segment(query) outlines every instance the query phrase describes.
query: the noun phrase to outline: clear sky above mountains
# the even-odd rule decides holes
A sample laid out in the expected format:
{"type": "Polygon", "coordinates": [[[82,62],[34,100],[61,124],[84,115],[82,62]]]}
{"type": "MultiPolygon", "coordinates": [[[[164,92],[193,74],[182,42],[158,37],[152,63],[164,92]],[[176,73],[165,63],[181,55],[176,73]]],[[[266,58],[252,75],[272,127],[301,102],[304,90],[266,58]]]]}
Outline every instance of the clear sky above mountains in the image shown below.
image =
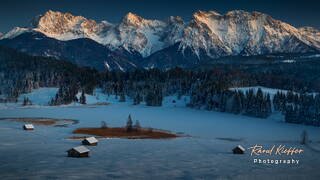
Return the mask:
{"type": "Polygon", "coordinates": [[[170,16],[180,16],[187,21],[196,10],[214,10],[222,14],[223,14],[230,10],[235,10],[258,11],[268,14],[277,19],[281,20],[298,27],[303,26],[312,26],[320,29],[320,9],[319,11],[320,1],[312,0],[294,1],[296,0],[270,0],[266,1],[254,0],[195,0],[191,1],[185,0],[155,0],[151,1],[141,0],[58,0],[52,0],[48,1],[44,0],[30,0],[26,1],[10,0],[0,0],[0,32],[6,32],[16,26],[26,26],[31,19],[37,15],[42,14],[48,10],[52,10],[64,12],[69,12],[75,15],[81,15],[87,18],[93,19],[97,21],[106,20],[110,22],[118,22],[123,16],[129,12],[135,13],[147,19],[164,19],[170,16]]]}

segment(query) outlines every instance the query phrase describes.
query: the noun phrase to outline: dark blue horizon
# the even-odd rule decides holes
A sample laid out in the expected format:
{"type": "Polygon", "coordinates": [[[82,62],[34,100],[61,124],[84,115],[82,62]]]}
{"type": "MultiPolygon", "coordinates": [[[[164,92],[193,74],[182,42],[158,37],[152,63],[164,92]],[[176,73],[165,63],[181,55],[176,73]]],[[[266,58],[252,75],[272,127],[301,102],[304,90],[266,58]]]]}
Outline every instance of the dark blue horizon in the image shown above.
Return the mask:
{"type": "Polygon", "coordinates": [[[271,0],[264,2],[245,0],[240,1],[238,0],[199,0],[190,2],[179,0],[174,1],[172,0],[152,1],[154,2],[139,0],[134,1],[126,0],[110,0],[106,1],[100,0],[93,0],[89,2],[84,0],[73,1],[69,0],[57,0],[53,1],[37,0],[30,0],[26,2],[20,2],[16,0],[3,0],[0,4],[0,32],[6,32],[17,26],[21,27],[26,26],[34,16],[38,15],[50,10],[65,12],[69,12],[75,15],[79,15],[98,21],[106,20],[113,23],[120,21],[123,16],[129,12],[135,13],[147,19],[164,19],[170,16],[181,16],[184,20],[189,20],[193,13],[199,10],[213,10],[223,14],[231,10],[257,11],[271,15],[274,18],[290,24],[296,27],[310,26],[320,29],[320,24],[319,20],[320,12],[317,8],[320,7],[320,2],[313,0],[296,1],[282,0],[271,0]]]}

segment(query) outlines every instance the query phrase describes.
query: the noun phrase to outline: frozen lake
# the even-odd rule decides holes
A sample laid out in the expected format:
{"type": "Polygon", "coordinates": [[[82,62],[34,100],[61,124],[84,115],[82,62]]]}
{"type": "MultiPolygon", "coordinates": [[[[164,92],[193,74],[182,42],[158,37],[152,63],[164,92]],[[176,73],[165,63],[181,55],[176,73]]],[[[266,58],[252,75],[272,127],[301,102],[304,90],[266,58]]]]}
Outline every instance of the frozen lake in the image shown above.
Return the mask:
{"type": "Polygon", "coordinates": [[[320,128],[300,125],[283,123],[280,116],[274,115],[268,119],[261,119],[216,112],[197,110],[181,107],[147,107],[143,105],[135,106],[125,103],[119,103],[106,106],[89,107],[85,106],[12,108],[0,109],[0,118],[11,117],[37,117],[62,118],[79,120],[79,123],[66,128],[45,126],[35,126],[35,131],[22,131],[22,123],[14,122],[0,121],[0,179],[258,179],[274,179],[318,179],[320,175],[319,167],[320,157],[320,152],[298,144],[302,130],[307,130],[313,147],[320,149],[320,128]],[[97,147],[91,147],[90,158],[76,159],[66,157],[66,150],[80,144],[79,140],[66,140],[74,129],[78,127],[99,127],[101,121],[106,121],[109,126],[123,126],[130,113],[134,120],[139,120],[143,127],[150,127],[185,133],[193,137],[167,140],[138,140],[116,139],[101,139],[97,147]],[[261,155],[265,158],[276,159],[289,159],[293,158],[301,160],[299,164],[255,164],[249,150],[243,155],[234,155],[230,152],[238,143],[247,148],[259,143],[267,147],[282,144],[295,147],[303,148],[305,152],[299,155],[291,156],[271,156],[261,155]]]}

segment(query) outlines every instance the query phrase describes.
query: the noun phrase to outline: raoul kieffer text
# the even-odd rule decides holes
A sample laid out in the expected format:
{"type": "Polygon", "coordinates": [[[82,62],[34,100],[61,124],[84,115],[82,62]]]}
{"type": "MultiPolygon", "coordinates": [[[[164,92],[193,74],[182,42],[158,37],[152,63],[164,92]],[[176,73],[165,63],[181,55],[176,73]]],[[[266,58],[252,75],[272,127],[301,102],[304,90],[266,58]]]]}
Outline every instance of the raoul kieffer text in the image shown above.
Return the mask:
{"type": "Polygon", "coordinates": [[[285,147],[287,146],[280,144],[282,145],[275,146],[277,145],[274,145],[270,148],[265,148],[261,145],[255,145],[249,148],[247,148],[251,150],[251,156],[256,155],[258,156],[262,154],[275,155],[289,155],[300,154],[304,152],[304,150],[299,148],[293,147],[285,147]]]}

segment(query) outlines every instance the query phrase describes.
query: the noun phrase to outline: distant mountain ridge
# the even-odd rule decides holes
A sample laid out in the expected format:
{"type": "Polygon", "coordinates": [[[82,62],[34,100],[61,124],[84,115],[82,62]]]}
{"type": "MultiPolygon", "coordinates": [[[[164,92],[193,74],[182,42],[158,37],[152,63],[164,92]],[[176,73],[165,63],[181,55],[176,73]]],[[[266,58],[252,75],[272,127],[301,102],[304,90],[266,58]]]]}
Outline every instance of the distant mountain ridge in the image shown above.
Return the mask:
{"type": "MultiPolygon", "coordinates": [[[[34,17],[29,27],[25,28],[16,27],[1,37],[0,43],[4,45],[8,44],[12,47],[33,54],[32,49],[38,46],[36,42],[33,43],[33,48],[18,47],[8,41],[17,41],[18,36],[27,33],[40,33],[53,40],[58,40],[65,43],[71,40],[82,39],[92,40],[108,49],[106,54],[112,54],[113,59],[118,60],[101,60],[110,56],[102,56],[99,61],[105,62],[104,67],[108,69],[121,69],[125,70],[131,66],[137,66],[147,68],[157,67],[161,69],[171,68],[175,66],[181,66],[183,67],[209,61],[216,58],[228,56],[247,56],[267,54],[288,53],[316,53],[320,52],[320,31],[312,27],[296,28],[286,23],[274,19],[268,15],[257,12],[248,12],[240,10],[234,10],[222,15],[214,11],[198,11],[192,15],[191,21],[186,22],[180,17],[174,17],[172,16],[165,20],[149,20],[132,13],[128,13],[118,24],[114,24],[104,21],[99,23],[81,16],[75,16],[69,13],[49,11],[42,15],[34,17]],[[125,58],[116,59],[115,56],[124,56],[125,58]],[[179,58],[179,61],[173,58],[179,58]]],[[[51,53],[50,48],[56,47],[48,47],[48,49],[34,54],[39,55],[64,57],[64,52],[60,51],[61,55],[57,56],[55,51],[51,53]]],[[[86,61],[86,58],[77,57],[82,61],[86,61]]],[[[89,62],[81,62],[85,64],[92,64],[89,62]]]]}
{"type": "Polygon", "coordinates": [[[75,39],[67,41],[62,41],[50,38],[39,32],[26,32],[12,39],[4,39],[0,41],[0,45],[2,45],[20,50],[21,51],[32,55],[41,56],[53,57],[57,59],[67,60],[71,62],[80,66],[85,66],[94,67],[99,70],[105,70],[106,68],[109,70],[133,70],[138,66],[134,63],[142,57],[138,55],[136,57],[131,53],[129,53],[122,49],[118,49],[114,51],[112,51],[105,46],[98,43],[90,39],[86,38],[75,39]]]}

